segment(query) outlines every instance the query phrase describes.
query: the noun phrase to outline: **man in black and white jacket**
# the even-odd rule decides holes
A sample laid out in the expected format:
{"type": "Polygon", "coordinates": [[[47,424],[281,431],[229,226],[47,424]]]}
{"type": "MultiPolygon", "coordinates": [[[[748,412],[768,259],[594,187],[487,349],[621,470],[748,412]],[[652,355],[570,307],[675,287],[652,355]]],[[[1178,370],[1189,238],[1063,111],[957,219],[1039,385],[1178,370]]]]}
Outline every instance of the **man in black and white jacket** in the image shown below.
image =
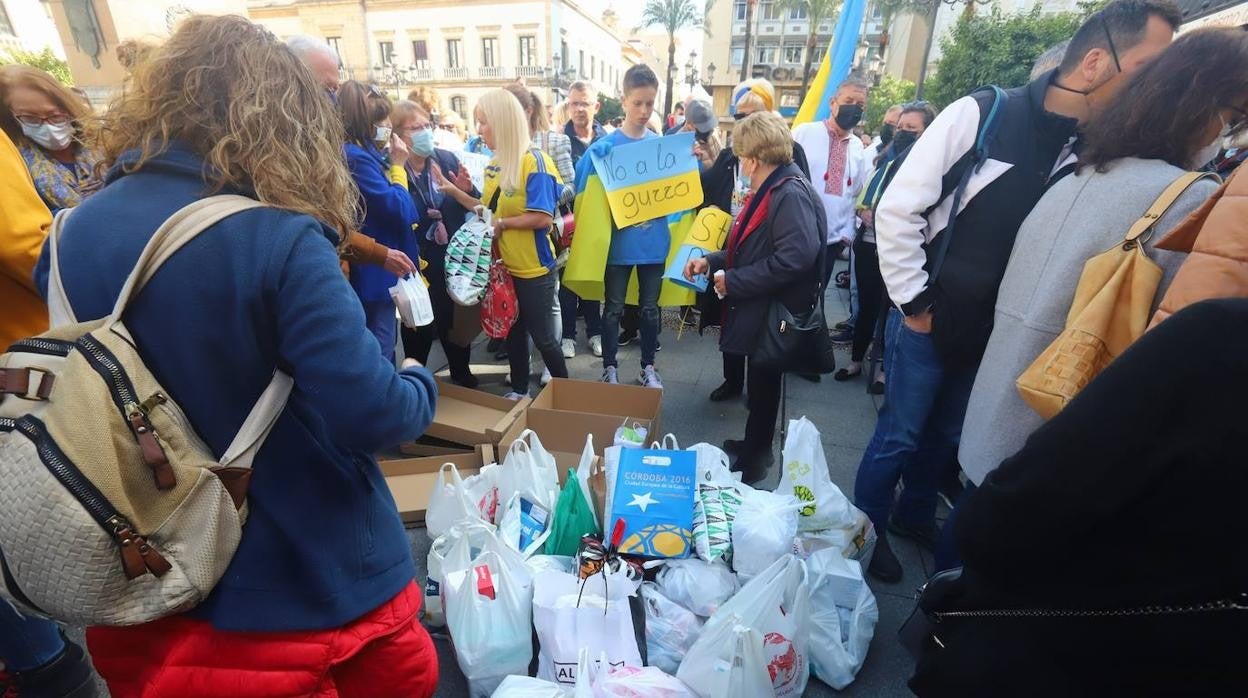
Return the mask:
{"type": "Polygon", "coordinates": [[[937,480],[944,466],[954,457],[974,377],[991,329],[997,290],[1007,266],[1017,229],[1049,185],[1074,168],[1079,125],[1094,117],[1124,83],[1127,76],[1165,50],[1180,22],[1180,12],[1170,0],[1117,0],[1088,19],[1076,33],[1060,67],[1025,86],[1007,90],[1000,100],[993,90],[980,90],[946,107],[913,147],[875,212],[876,233],[881,272],[893,305],[886,327],[886,399],[873,437],[860,464],[855,487],[855,503],[871,518],[880,537],[869,571],[886,582],[901,579],[901,568],[887,541],[886,530],[934,545],[937,480]],[[976,141],[995,105],[998,112],[985,145],[985,158],[976,164],[976,141]],[[956,214],[951,214],[958,181],[969,166],[972,170],[956,214]],[[906,485],[894,508],[892,495],[900,478],[906,485]],[[932,277],[933,260],[944,257],[932,277]],[[949,234],[951,215],[957,223],[949,234]]]}

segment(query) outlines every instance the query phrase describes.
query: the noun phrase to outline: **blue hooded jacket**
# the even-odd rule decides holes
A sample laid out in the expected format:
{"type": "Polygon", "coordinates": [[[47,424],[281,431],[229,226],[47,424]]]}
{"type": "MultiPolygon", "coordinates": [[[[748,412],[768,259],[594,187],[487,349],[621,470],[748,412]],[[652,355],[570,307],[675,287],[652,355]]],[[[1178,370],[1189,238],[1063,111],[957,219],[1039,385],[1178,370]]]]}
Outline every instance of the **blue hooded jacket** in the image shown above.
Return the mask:
{"type": "MultiPolygon", "coordinates": [[[[390,168],[384,155],[370,142],[365,148],[350,142],[344,145],[344,155],[351,174],[359,189],[364,216],[360,231],[386,247],[403,251],[416,264],[418,259],[420,247],[414,230],[422,218],[405,184],[390,182],[386,175],[390,168]]],[[[350,279],[361,300],[368,302],[390,302],[389,288],[396,284],[396,276],[381,266],[370,264],[351,264],[350,279]]]]}
{"type": "MultiPolygon", "coordinates": [[[[292,631],[328,629],[346,624],[386,602],[413,580],[415,572],[405,532],[384,479],[370,453],[420,435],[433,418],[436,384],[424,368],[398,372],[380,356],[357,297],[341,274],[333,230],[309,216],[270,207],[239,212],[209,228],[171,257],[132,302],[124,318],[149,368],[185,412],[204,442],[220,457],[278,366],[294,377],[294,389],[284,411],[255,460],[249,495],[249,517],[236,555],[213,594],[191,613],[227,631],[292,631]]],[[[70,216],[59,243],[62,277],[70,303],[80,321],[106,316],[143,247],[160,224],[176,210],[207,194],[202,158],[175,144],[131,174],[114,166],[102,190],[85,200],[70,216]]],[[[35,270],[35,283],[46,295],[48,264],[46,253],[35,270]]],[[[134,162],[135,153],[126,153],[120,162],[134,162]]]]}

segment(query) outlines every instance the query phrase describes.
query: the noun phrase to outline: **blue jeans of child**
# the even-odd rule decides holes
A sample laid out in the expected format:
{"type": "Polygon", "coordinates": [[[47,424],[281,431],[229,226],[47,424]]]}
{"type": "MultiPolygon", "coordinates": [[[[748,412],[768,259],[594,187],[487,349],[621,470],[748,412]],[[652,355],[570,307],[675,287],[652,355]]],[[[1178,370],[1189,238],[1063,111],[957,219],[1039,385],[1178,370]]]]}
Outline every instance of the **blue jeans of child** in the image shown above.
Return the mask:
{"type": "Polygon", "coordinates": [[[0,600],[0,658],[9,672],[21,672],[37,668],[46,664],[59,655],[66,647],[56,622],[40,618],[20,616],[7,602],[0,600]]]}
{"type": "Polygon", "coordinates": [[[658,304],[661,288],[664,264],[643,265],[606,265],[604,280],[606,301],[603,316],[602,338],[604,367],[618,366],[617,354],[620,319],[623,313],[628,285],[632,272],[636,268],[639,292],[641,353],[641,367],[653,365],[656,357],[660,319],[658,304]]]}
{"type": "Polygon", "coordinates": [[[956,453],[977,364],[949,369],[942,362],[931,337],[905,327],[900,311],[889,310],[886,326],[885,356],[886,384],[885,401],[879,415],[875,431],[860,464],[855,485],[855,503],[872,521],[879,533],[886,531],[890,513],[906,526],[921,529],[934,526],[939,480],[942,470],[956,453]],[[893,509],[893,495],[899,481],[904,481],[904,488],[893,509]]]}

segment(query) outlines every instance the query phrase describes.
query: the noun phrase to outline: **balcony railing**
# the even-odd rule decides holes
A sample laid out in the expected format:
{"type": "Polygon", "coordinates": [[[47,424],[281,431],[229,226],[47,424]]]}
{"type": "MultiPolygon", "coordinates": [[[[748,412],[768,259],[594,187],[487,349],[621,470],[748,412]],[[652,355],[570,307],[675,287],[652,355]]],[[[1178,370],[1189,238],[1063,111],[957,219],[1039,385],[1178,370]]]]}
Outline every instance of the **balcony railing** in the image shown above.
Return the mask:
{"type": "Polygon", "coordinates": [[[543,78],[546,70],[541,66],[527,65],[529,66],[518,66],[516,69],[516,78],[543,78]]]}
{"type": "Polygon", "coordinates": [[[504,69],[500,66],[484,66],[479,68],[479,77],[483,79],[497,79],[504,78],[504,69]]]}
{"type": "Polygon", "coordinates": [[[443,78],[446,80],[464,80],[468,79],[468,69],[465,67],[454,67],[452,68],[445,68],[443,71],[443,78]]]}
{"type": "Polygon", "coordinates": [[[435,71],[431,68],[413,68],[409,73],[410,79],[417,82],[431,81],[435,79],[435,71]]]}

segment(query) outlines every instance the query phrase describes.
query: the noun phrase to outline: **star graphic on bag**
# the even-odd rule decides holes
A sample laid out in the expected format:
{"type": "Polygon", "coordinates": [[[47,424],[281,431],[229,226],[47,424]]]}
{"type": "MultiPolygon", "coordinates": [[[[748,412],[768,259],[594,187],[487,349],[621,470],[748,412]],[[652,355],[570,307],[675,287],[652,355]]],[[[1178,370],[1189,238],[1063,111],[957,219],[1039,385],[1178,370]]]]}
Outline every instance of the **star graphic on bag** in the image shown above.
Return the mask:
{"type": "Polygon", "coordinates": [[[645,513],[648,506],[652,504],[657,504],[658,500],[654,499],[651,492],[647,492],[640,495],[632,495],[632,499],[627,506],[638,506],[642,513],[645,513]]]}

